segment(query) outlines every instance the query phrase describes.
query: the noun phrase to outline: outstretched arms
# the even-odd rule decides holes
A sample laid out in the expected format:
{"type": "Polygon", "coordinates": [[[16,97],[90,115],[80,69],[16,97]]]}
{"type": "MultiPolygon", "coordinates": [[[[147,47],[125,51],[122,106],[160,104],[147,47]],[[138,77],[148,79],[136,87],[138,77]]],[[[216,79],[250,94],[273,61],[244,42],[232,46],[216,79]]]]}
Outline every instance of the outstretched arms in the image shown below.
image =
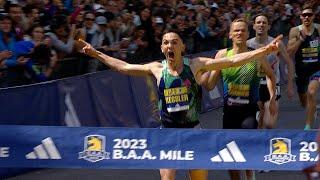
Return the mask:
{"type": "Polygon", "coordinates": [[[282,38],[282,34],[276,38],[272,42],[265,46],[260,48],[253,51],[237,54],[231,57],[225,57],[226,50],[220,50],[217,54],[215,58],[208,58],[202,57],[194,58],[191,64],[192,71],[195,75],[197,82],[202,85],[208,89],[212,89],[215,85],[218,78],[219,80],[220,71],[208,72],[207,71],[219,70],[230,67],[239,66],[247,63],[254,60],[259,59],[273,52],[278,51],[279,47],[282,38]]]}
{"type": "Polygon", "coordinates": [[[276,37],[271,43],[265,46],[260,48],[253,51],[237,54],[231,57],[224,57],[215,59],[209,58],[200,57],[193,59],[197,62],[194,63],[195,72],[198,73],[198,71],[202,72],[214,70],[218,70],[230,67],[239,66],[247,63],[253,60],[258,59],[271,53],[275,51],[278,51],[279,45],[280,41],[281,43],[282,36],[281,34],[280,36],[276,37]]]}
{"type": "Polygon", "coordinates": [[[155,71],[158,71],[162,67],[161,63],[157,62],[154,62],[146,64],[141,65],[139,64],[130,64],[126,62],[116,58],[107,55],[95,49],[88,43],[82,40],[78,40],[79,43],[83,46],[82,51],[86,54],[92,57],[97,59],[112,69],[124,74],[129,75],[141,76],[148,75],[155,75],[155,71]]]}

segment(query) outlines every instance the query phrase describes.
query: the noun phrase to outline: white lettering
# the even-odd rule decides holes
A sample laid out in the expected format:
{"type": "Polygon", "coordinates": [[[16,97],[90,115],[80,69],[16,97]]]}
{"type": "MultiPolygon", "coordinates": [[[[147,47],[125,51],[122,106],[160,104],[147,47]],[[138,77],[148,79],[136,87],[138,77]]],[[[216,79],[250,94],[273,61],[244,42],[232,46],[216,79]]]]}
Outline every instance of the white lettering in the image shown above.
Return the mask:
{"type": "Polygon", "coordinates": [[[167,151],[161,150],[160,153],[160,158],[158,159],[163,160],[194,160],[193,153],[194,155],[194,151],[185,151],[185,152],[177,150],[171,150],[167,151]]]}
{"type": "Polygon", "coordinates": [[[301,152],[299,157],[299,161],[309,161],[310,159],[310,154],[306,152],[301,152]]]}
{"type": "Polygon", "coordinates": [[[120,150],[116,149],[118,150],[113,150],[113,154],[112,155],[113,159],[122,159],[123,155],[123,150],[120,150]]]}
{"type": "Polygon", "coordinates": [[[193,153],[194,155],[194,151],[187,151],[186,150],[185,155],[186,160],[194,160],[193,153]]]}
{"type": "Polygon", "coordinates": [[[141,159],[149,159],[150,160],[154,158],[153,156],[152,158],[152,155],[150,151],[149,150],[145,150],[142,156],[141,155],[141,159]]]}
{"type": "Polygon", "coordinates": [[[157,157],[152,155],[150,151],[151,150],[147,150],[143,151],[143,154],[141,151],[131,150],[130,150],[127,152],[120,149],[114,149],[113,151],[112,158],[115,159],[126,159],[141,160],[146,159],[150,160],[154,160],[158,158],[157,157]],[[141,154],[142,153],[142,156],[138,156],[141,154]]]}
{"type": "Polygon", "coordinates": [[[137,159],[137,155],[135,151],[136,150],[131,150],[128,152],[127,159],[137,159]]]}
{"type": "Polygon", "coordinates": [[[172,158],[171,154],[171,150],[167,152],[166,152],[162,150],[160,152],[160,160],[166,159],[171,160],[172,158]]]}
{"type": "Polygon", "coordinates": [[[0,157],[3,158],[9,157],[9,147],[0,147],[0,157]]]}

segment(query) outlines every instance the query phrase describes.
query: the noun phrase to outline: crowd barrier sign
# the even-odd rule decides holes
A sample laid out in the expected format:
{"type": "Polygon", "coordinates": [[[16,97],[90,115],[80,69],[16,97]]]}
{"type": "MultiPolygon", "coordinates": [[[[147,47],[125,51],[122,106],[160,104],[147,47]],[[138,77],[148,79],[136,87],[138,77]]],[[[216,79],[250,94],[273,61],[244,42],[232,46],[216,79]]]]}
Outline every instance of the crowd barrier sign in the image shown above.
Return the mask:
{"type": "Polygon", "coordinates": [[[227,169],[280,170],[302,170],[318,162],[318,145],[315,141],[316,131],[288,130],[215,130],[181,129],[135,128],[114,128],[80,127],[34,126],[12,126],[0,125],[0,167],[22,167],[45,168],[97,168],[120,169],[156,169],[163,168],[186,169],[227,169]]]}
{"type": "MultiPolygon", "coordinates": [[[[154,84],[154,79],[150,77],[146,78],[125,76],[113,71],[104,71],[95,73],[32,85],[2,89],[0,89],[0,108],[0,115],[0,124],[11,125],[59,125],[76,127],[81,126],[125,127],[159,127],[157,107],[157,90],[154,84]]],[[[217,88],[209,92],[203,91],[203,112],[216,108],[221,106],[221,91],[217,88]]]]}

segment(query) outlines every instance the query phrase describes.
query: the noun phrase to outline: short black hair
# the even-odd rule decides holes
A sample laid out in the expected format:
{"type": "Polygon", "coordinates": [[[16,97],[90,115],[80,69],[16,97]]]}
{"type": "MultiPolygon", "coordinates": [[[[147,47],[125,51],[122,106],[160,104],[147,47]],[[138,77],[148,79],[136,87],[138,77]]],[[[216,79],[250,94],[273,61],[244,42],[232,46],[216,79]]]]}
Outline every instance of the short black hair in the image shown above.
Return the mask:
{"type": "Polygon", "coordinates": [[[52,20],[50,25],[50,29],[53,31],[62,27],[63,25],[63,27],[67,25],[67,17],[64,15],[58,15],[54,16],[52,20]]]}
{"type": "Polygon", "coordinates": [[[7,15],[3,15],[3,13],[0,17],[0,21],[6,20],[10,20],[12,23],[12,20],[10,16],[7,15]]]}
{"type": "Polygon", "coordinates": [[[270,23],[268,15],[264,13],[260,13],[256,14],[254,17],[253,15],[252,22],[255,23],[256,18],[260,16],[264,16],[267,20],[269,24],[269,21],[270,23]]]}
{"type": "Polygon", "coordinates": [[[165,30],[164,29],[163,36],[168,33],[174,33],[177,34],[182,40],[181,36],[182,38],[181,33],[177,28],[178,27],[172,26],[174,27],[169,28],[165,30]]]}
{"type": "Polygon", "coordinates": [[[33,12],[32,11],[33,9],[37,9],[38,11],[38,8],[37,7],[33,5],[27,4],[24,8],[23,6],[23,10],[25,14],[29,14],[33,12]]]}

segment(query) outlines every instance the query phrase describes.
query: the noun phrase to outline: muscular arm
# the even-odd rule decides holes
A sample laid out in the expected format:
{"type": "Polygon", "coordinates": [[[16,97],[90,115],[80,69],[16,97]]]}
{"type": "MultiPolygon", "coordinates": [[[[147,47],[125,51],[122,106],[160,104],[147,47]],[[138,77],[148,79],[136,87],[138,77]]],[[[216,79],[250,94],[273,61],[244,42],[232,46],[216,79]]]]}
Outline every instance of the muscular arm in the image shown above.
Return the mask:
{"type": "Polygon", "coordinates": [[[289,39],[287,47],[287,50],[290,56],[293,57],[296,52],[301,44],[302,42],[301,38],[300,40],[300,36],[299,32],[300,34],[298,27],[293,27],[295,28],[291,28],[289,34],[289,39]]]}
{"type": "Polygon", "coordinates": [[[139,64],[130,64],[126,62],[116,58],[107,55],[95,49],[89,44],[81,40],[77,42],[81,43],[84,47],[83,49],[85,53],[86,54],[92,57],[97,59],[112,69],[119,72],[128,75],[141,76],[150,75],[154,75],[158,80],[157,76],[159,75],[159,72],[162,68],[162,64],[158,62],[154,62],[146,64],[141,65],[139,64]]]}
{"type": "Polygon", "coordinates": [[[292,82],[291,81],[293,80],[294,72],[294,68],[292,58],[291,59],[283,43],[280,43],[279,52],[279,56],[284,60],[287,65],[288,71],[288,81],[292,82]]]}
{"type": "MultiPolygon", "coordinates": [[[[202,84],[208,91],[213,89],[216,85],[218,81],[219,80],[221,75],[221,71],[219,70],[212,70],[214,71],[210,71],[203,73],[198,73],[198,76],[201,75],[202,79],[202,84]]],[[[220,58],[225,57],[227,49],[223,49],[223,50],[218,51],[216,55],[215,54],[215,59],[219,59],[220,58]]]]}
{"type": "Polygon", "coordinates": [[[292,58],[290,58],[288,53],[287,52],[283,43],[280,43],[279,52],[279,54],[280,58],[284,60],[287,65],[288,75],[287,73],[288,79],[288,97],[290,98],[292,97],[294,92],[293,89],[293,84],[294,70],[292,58]]]}
{"type": "Polygon", "coordinates": [[[270,96],[270,101],[273,100],[275,100],[276,96],[276,92],[275,94],[276,88],[276,79],[272,69],[267,61],[263,58],[264,59],[260,61],[261,63],[262,70],[264,71],[266,75],[267,85],[270,96]]]}
{"type": "Polygon", "coordinates": [[[265,46],[255,50],[238,54],[235,55],[231,57],[219,56],[219,58],[216,57],[215,59],[203,57],[199,57],[194,59],[194,64],[193,69],[196,74],[200,72],[201,73],[208,71],[217,70],[218,70],[230,67],[239,66],[247,63],[254,60],[265,56],[266,55],[278,50],[279,46],[279,42],[281,41],[283,35],[279,35],[281,36],[276,37],[272,42],[265,46]]]}
{"type": "Polygon", "coordinates": [[[276,101],[276,86],[275,80],[276,82],[275,76],[269,64],[266,60],[262,60],[261,63],[262,68],[266,75],[267,85],[270,96],[270,98],[269,103],[270,101],[269,108],[270,113],[272,116],[276,116],[278,113],[278,107],[276,101]]]}
{"type": "Polygon", "coordinates": [[[112,69],[121,73],[128,75],[140,76],[149,75],[153,75],[153,70],[152,72],[153,67],[158,67],[162,66],[161,63],[157,62],[154,62],[146,64],[141,65],[139,64],[130,64],[126,62],[113,57],[107,55],[99,51],[95,51],[98,53],[94,57],[112,69]]]}
{"type": "Polygon", "coordinates": [[[219,57],[221,58],[216,57],[215,59],[203,57],[199,57],[194,59],[194,60],[199,62],[197,65],[198,70],[203,71],[221,70],[225,68],[239,66],[245,64],[258,58],[264,57],[266,55],[272,52],[274,50],[266,46],[256,50],[237,54],[231,57],[219,57]]]}

